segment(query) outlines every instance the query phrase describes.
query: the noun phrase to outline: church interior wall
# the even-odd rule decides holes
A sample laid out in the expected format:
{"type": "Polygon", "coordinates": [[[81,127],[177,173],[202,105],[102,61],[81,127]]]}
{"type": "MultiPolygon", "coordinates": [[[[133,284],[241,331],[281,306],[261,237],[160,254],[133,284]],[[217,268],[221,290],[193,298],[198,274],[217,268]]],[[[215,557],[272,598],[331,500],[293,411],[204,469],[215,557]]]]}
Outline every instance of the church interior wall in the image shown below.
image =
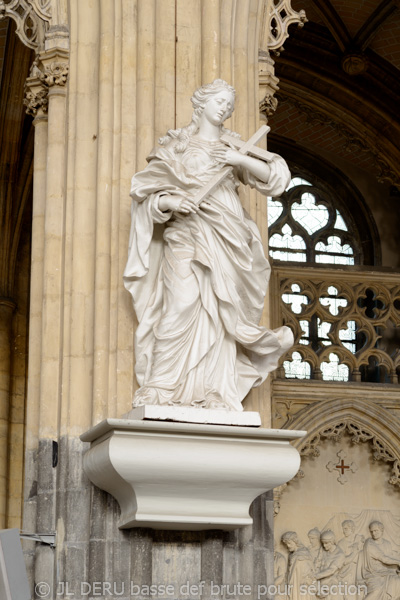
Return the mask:
{"type": "MultiPolygon", "coordinates": [[[[7,485],[5,527],[51,530],[57,528],[59,539],[54,561],[54,549],[25,542],[24,549],[31,581],[55,580],[55,571],[66,582],[80,577],[95,581],[105,573],[113,580],[149,584],[167,579],[175,569],[178,582],[185,582],[181,565],[186,565],[191,579],[223,582],[248,581],[260,584],[272,578],[272,494],[263,495],[253,506],[254,527],[231,533],[170,533],[117,529],[119,507],[111,497],[90,485],[82,470],[83,443],[77,437],[101,418],[126,414],[137,385],[133,375],[135,318],[121,281],[129,232],[129,187],[131,175],[145,165],[145,159],[156,139],[170,128],[190,121],[190,93],[202,82],[221,76],[234,84],[238,91],[237,110],[230,126],[246,138],[261,122],[258,112],[257,47],[267,3],[256,0],[205,1],[189,0],[135,0],[101,1],[94,13],[90,2],[69,1],[71,43],[68,85],[55,85],[49,95],[50,113],[36,117],[35,193],[32,240],[29,226],[33,216],[27,208],[16,267],[10,362],[10,408],[7,414],[7,485]],[[58,446],[58,466],[53,466],[55,442],[58,446]],[[213,36],[207,24],[216,23],[213,36]],[[28,344],[30,349],[28,383],[28,344]]],[[[355,519],[360,534],[368,538],[368,523],[375,518],[384,522],[386,530],[399,527],[398,487],[389,483],[391,464],[375,460],[369,442],[353,444],[345,434],[340,441],[323,440],[318,456],[304,458],[301,474],[279,493],[280,508],[275,519],[275,550],[287,554],[279,539],[286,530],[295,530],[306,544],[309,528],[331,528],[339,539],[342,519],[355,519]],[[344,483],[337,480],[341,472],[326,469],[341,449],[354,467],[344,483]]],[[[381,256],[374,266],[398,272],[400,265],[398,246],[399,219],[399,171],[393,173],[395,155],[388,166],[392,169],[383,183],[378,181],[377,155],[367,149],[356,159],[343,151],[345,134],[328,123],[308,123],[305,114],[285,100],[285,95],[305,100],[304,82],[295,87],[296,44],[303,45],[307,23],[287,47],[288,58],[275,58],[276,73],[281,77],[278,109],[268,122],[272,128],[270,149],[274,151],[274,135],[319,156],[350,179],[360,194],[376,226],[381,256]]],[[[358,384],[283,381],[274,377],[246,400],[246,408],[261,411],[265,425],[290,428],[294,416],[328,399],[364,397],[391,415],[400,440],[398,385],[358,384]]],[[[257,194],[243,192],[242,201],[259,225],[266,246],[268,237],[266,207],[257,194]]],[[[379,148],[386,164],[400,123],[393,117],[393,89],[388,96],[388,143],[379,148]]],[[[321,111],[320,93],[311,86],[306,95],[310,105],[321,111]]],[[[331,104],[322,108],[338,115],[338,100],[344,82],[341,78],[331,104]]],[[[320,14],[309,0],[310,14],[322,27],[320,14]]],[[[374,128],[386,117],[374,114],[374,128]]],[[[28,73],[17,72],[23,84],[28,73]]],[[[61,2],[60,16],[66,11],[66,3],[61,2]]],[[[263,320],[270,320],[268,305],[263,320]]],[[[296,76],[300,80],[304,61],[296,76]]],[[[357,87],[352,78],[348,89],[357,87]]]]}

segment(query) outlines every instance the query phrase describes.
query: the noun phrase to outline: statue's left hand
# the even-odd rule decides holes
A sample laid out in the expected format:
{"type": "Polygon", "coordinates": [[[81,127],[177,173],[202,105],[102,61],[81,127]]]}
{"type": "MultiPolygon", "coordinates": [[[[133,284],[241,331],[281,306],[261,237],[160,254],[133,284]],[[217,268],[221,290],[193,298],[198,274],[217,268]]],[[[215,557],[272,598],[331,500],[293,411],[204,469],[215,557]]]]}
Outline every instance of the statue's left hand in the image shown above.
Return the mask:
{"type": "Polygon", "coordinates": [[[218,162],[229,165],[234,166],[238,166],[244,164],[245,155],[241,153],[234,149],[228,148],[224,149],[223,148],[219,149],[215,149],[210,152],[211,157],[218,162]]]}

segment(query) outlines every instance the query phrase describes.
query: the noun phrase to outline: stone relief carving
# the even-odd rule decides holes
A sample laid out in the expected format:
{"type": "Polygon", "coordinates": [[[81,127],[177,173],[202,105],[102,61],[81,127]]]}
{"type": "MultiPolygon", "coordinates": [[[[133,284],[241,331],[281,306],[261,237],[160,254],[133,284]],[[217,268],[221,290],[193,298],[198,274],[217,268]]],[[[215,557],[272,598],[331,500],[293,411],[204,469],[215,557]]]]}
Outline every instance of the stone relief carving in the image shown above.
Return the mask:
{"type": "Polygon", "coordinates": [[[51,18],[51,0],[0,0],[0,20],[8,17],[13,19],[17,25],[16,32],[21,40],[27,47],[37,50],[43,45],[45,32],[48,29],[51,18]]]}
{"type": "MultiPolygon", "coordinates": [[[[343,537],[338,541],[338,547],[343,551],[345,558],[339,573],[340,581],[346,584],[348,590],[350,585],[355,585],[357,581],[357,567],[359,554],[363,547],[365,540],[364,535],[356,534],[355,531],[355,524],[353,520],[347,519],[342,522],[343,537]]],[[[350,594],[345,594],[345,598],[351,598],[350,594]]]]}
{"type": "Polygon", "coordinates": [[[283,44],[289,36],[288,28],[292,24],[296,24],[300,27],[303,27],[308,20],[304,9],[297,12],[291,7],[291,0],[274,0],[271,2],[268,27],[269,36],[268,41],[268,49],[278,55],[283,49],[283,44]]]}
{"type": "Polygon", "coordinates": [[[147,168],[132,178],[132,220],[129,254],[124,276],[124,284],[132,296],[139,323],[135,345],[137,379],[141,387],[135,394],[133,405],[157,404],[242,410],[242,401],[253,386],[258,386],[277,365],[278,357],[293,344],[292,332],[286,327],[270,331],[258,325],[263,307],[269,269],[257,228],[241,206],[237,190],[240,181],[267,195],[278,195],[289,182],[290,174],[284,160],[275,154],[252,148],[253,138],[246,144],[222,126],[234,110],[235,90],[221,79],[195,90],[192,100],[194,110],[191,123],[182,129],[170,130],[150,156],[147,168]]]}
{"type": "Polygon", "coordinates": [[[321,549],[321,543],[320,539],[321,533],[318,528],[313,528],[307,532],[308,538],[310,543],[308,547],[307,547],[312,557],[314,563],[321,549]]]}
{"type": "Polygon", "coordinates": [[[315,579],[321,584],[316,595],[320,598],[334,598],[336,594],[333,592],[340,581],[339,576],[340,571],[344,563],[345,557],[343,551],[336,545],[336,537],[333,531],[328,529],[322,532],[320,537],[321,543],[321,549],[314,564],[316,570],[315,579]],[[324,586],[333,591],[324,591],[324,586]]]}
{"type": "Polygon", "coordinates": [[[296,532],[292,531],[288,531],[283,534],[281,539],[282,543],[286,546],[289,552],[287,567],[286,580],[287,589],[289,598],[295,600],[299,598],[303,598],[307,600],[313,596],[311,593],[301,593],[305,590],[314,582],[316,577],[314,569],[313,559],[309,551],[300,540],[296,532]]]}
{"type": "Polygon", "coordinates": [[[343,485],[348,482],[346,475],[346,471],[354,473],[358,470],[358,466],[353,461],[348,465],[345,464],[345,459],[347,455],[344,450],[340,450],[337,454],[339,460],[329,461],[326,467],[329,472],[335,472],[339,471],[339,476],[336,480],[343,485]]]}
{"type": "MultiPolygon", "coordinates": [[[[292,584],[293,588],[288,588],[292,598],[299,598],[311,592],[320,598],[339,598],[345,600],[358,600],[362,598],[372,600],[384,600],[400,597],[400,547],[398,543],[400,534],[400,518],[394,516],[388,511],[379,511],[370,509],[343,520],[343,513],[336,513],[322,528],[321,536],[317,527],[309,531],[309,539],[313,538],[313,554],[309,549],[302,550],[303,560],[308,563],[301,566],[307,573],[307,577],[298,576],[295,580],[293,573],[296,566],[296,553],[301,546],[296,532],[286,532],[281,539],[282,543],[289,551],[285,585],[292,584]],[[310,568],[308,557],[304,557],[304,550],[307,550],[313,564],[310,568]],[[337,533],[340,528],[344,534],[336,544],[337,533]],[[300,583],[304,578],[309,586],[300,588],[300,583]],[[390,540],[384,537],[385,530],[390,534],[390,540]],[[314,587],[310,586],[310,580],[314,587]]],[[[281,569],[284,563],[280,558],[281,569]]]]}
{"type": "Polygon", "coordinates": [[[353,422],[351,420],[341,421],[335,425],[324,428],[305,443],[300,450],[301,456],[319,456],[319,449],[318,447],[323,439],[329,439],[339,441],[345,432],[350,435],[353,443],[370,442],[374,460],[381,460],[392,463],[392,474],[389,480],[389,483],[396,486],[400,485],[400,459],[393,454],[378,437],[373,431],[368,431],[366,427],[353,422]]]}
{"type": "Polygon", "coordinates": [[[384,527],[381,521],[373,521],[369,524],[369,528],[371,537],[366,540],[359,558],[359,574],[366,583],[367,591],[366,598],[377,600],[383,600],[389,598],[400,598],[400,554],[395,554],[389,541],[383,538],[384,527]]]}

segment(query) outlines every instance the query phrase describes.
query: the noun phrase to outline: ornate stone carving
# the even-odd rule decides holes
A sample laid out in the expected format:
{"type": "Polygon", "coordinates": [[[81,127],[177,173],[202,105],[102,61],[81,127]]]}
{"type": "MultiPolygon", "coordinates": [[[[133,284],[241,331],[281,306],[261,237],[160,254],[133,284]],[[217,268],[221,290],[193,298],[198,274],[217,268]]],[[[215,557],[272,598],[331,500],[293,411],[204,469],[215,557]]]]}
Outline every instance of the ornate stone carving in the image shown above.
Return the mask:
{"type": "Polygon", "coordinates": [[[339,460],[329,461],[326,467],[329,472],[339,472],[339,476],[337,479],[342,485],[348,482],[346,475],[346,471],[354,473],[358,470],[358,466],[353,462],[348,465],[345,464],[346,453],[341,449],[337,454],[339,460]]]}
{"type": "Polygon", "coordinates": [[[301,598],[304,600],[311,600],[312,596],[306,593],[301,593],[302,589],[312,584],[315,579],[315,575],[313,561],[312,557],[308,549],[303,544],[295,531],[287,531],[282,535],[281,542],[288,548],[289,554],[287,568],[286,582],[288,586],[288,600],[297,600],[301,598]]]}
{"type": "Polygon", "coordinates": [[[345,72],[350,75],[358,75],[366,72],[370,63],[364,53],[361,52],[347,53],[342,59],[342,67],[345,72]]]}
{"type": "Polygon", "coordinates": [[[64,62],[53,62],[49,65],[46,65],[43,72],[40,77],[41,81],[48,87],[51,87],[55,85],[60,86],[64,86],[67,81],[69,70],[69,65],[64,62]]]}
{"type": "Polygon", "coordinates": [[[333,426],[330,426],[322,430],[310,440],[308,440],[300,450],[301,456],[319,456],[319,446],[323,439],[329,439],[339,441],[345,432],[350,435],[353,443],[357,443],[369,441],[371,443],[374,460],[381,460],[385,462],[393,463],[392,470],[392,474],[389,483],[400,486],[400,458],[394,455],[377,436],[370,431],[366,430],[365,426],[361,426],[349,420],[350,421],[342,421],[333,426]]]}
{"type": "MultiPolygon", "coordinates": [[[[288,362],[295,359],[294,353],[299,353],[302,362],[309,363],[312,379],[322,379],[323,375],[321,368],[325,368],[334,354],[339,365],[346,365],[347,373],[343,380],[361,381],[362,377],[369,378],[368,372],[375,373],[379,368],[389,382],[397,384],[400,365],[400,354],[397,350],[400,331],[400,314],[397,308],[400,298],[400,288],[397,277],[378,274],[374,278],[369,274],[357,273],[345,274],[341,272],[335,275],[333,270],[328,278],[326,270],[320,278],[315,270],[302,269],[301,275],[296,268],[296,274],[289,269],[281,268],[275,272],[280,281],[280,293],[283,300],[279,308],[279,321],[288,324],[295,333],[295,345],[285,357],[288,362]],[[316,340],[308,334],[318,322],[320,330],[316,340]]],[[[342,237],[346,241],[346,231],[342,237]]]]}
{"type": "Polygon", "coordinates": [[[359,568],[360,574],[366,583],[367,589],[367,596],[382,599],[387,597],[396,598],[400,597],[400,577],[398,573],[395,569],[400,567],[400,555],[395,553],[389,541],[383,538],[384,526],[380,521],[373,521],[369,524],[369,528],[371,537],[365,541],[362,552],[360,554],[359,568]],[[377,590],[382,590],[379,596],[376,594],[377,590]]]}
{"type": "MultiPolygon", "coordinates": [[[[398,537],[400,526],[400,519],[386,510],[364,509],[360,514],[348,515],[344,521],[342,517],[347,515],[342,512],[334,514],[325,524],[319,523],[322,533],[316,527],[309,531],[309,538],[312,534],[315,540],[314,553],[308,548],[313,559],[313,571],[317,586],[313,590],[317,598],[339,597],[345,600],[352,600],[365,597],[371,593],[379,600],[384,600],[387,596],[398,598],[400,590],[400,576],[398,570],[400,559],[398,537]],[[340,536],[342,530],[343,535],[337,544],[335,540],[340,536]],[[383,538],[385,530],[389,539],[383,538]],[[323,586],[327,586],[324,593],[323,586]]],[[[296,535],[293,531],[282,535],[282,542],[289,548],[288,567],[289,572],[292,553],[295,549],[293,545],[286,543],[296,535]]],[[[299,586],[299,577],[293,584],[293,589],[289,589],[289,593],[294,597],[299,586]]],[[[303,586],[303,597],[307,587],[303,586]]],[[[305,555],[302,560],[308,560],[305,555]]]]}
{"type": "Polygon", "coordinates": [[[362,137],[343,123],[335,121],[335,119],[321,111],[316,107],[307,104],[297,99],[279,93],[278,98],[280,103],[288,102],[300,112],[306,116],[306,122],[327,125],[337,132],[345,140],[344,149],[347,153],[358,152],[367,152],[371,154],[375,165],[378,171],[377,180],[382,183],[386,182],[396,186],[400,185],[399,175],[388,163],[375,140],[368,140],[367,136],[363,133],[362,137]]]}
{"type": "Polygon", "coordinates": [[[0,19],[4,19],[5,17],[9,17],[13,19],[17,25],[16,32],[23,43],[28,47],[37,50],[43,45],[45,32],[48,28],[51,17],[51,0],[0,0],[0,19]]]}
{"type": "Polygon", "coordinates": [[[295,429],[305,429],[310,433],[299,443],[295,443],[303,457],[318,457],[320,453],[319,446],[323,440],[340,441],[345,433],[349,435],[352,443],[356,444],[368,442],[374,460],[386,462],[391,465],[391,474],[388,482],[395,486],[400,486],[400,458],[398,432],[398,424],[384,408],[365,398],[354,398],[350,400],[343,397],[335,397],[337,398],[320,401],[310,405],[295,415],[285,426],[289,425],[295,429]]]}
{"type": "Polygon", "coordinates": [[[321,551],[318,558],[315,563],[316,571],[315,577],[320,586],[320,590],[323,586],[327,586],[327,593],[319,593],[317,590],[317,597],[330,599],[334,600],[336,593],[330,593],[329,588],[333,591],[340,581],[340,571],[345,561],[345,556],[342,550],[336,543],[336,537],[333,531],[328,529],[321,533],[321,551]]]}
{"type": "Polygon", "coordinates": [[[268,25],[269,38],[268,39],[268,49],[278,55],[283,49],[283,44],[289,36],[288,28],[292,24],[296,24],[300,27],[303,27],[308,20],[304,9],[297,12],[291,7],[291,0],[273,0],[271,3],[268,25]]]}
{"type": "Polygon", "coordinates": [[[275,112],[277,108],[278,104],[278,100],[275,96],[268,94],[267,94],[260,103],[259,107],[260,113],[264,114],[267,118],[268,117],[272,116],[275,112]]]}
{"type": "Polygon", "coordinates": [[[48,105],[48,90],[44,88],[40,89],[36,92],[31,89],[27,86],[25,93],[25,98],[23,102],[26,107],[27,107],[26,112],[35,118],[39,109],[42,109],[44,113],[47,113],[48,105]]]}
{"type": "Polygon", "coordinates": [[[64,88],[67,82],[69,69],[68,60],[69,54],[67,50],[60,48],[54,48],[48,51],[40,53],[36,58],[32,65],[30,74],[25,83],[25,96],[24,103],[27,107],[26,112],[35,117],[40,109],[47,114],[49,89],[55,87],[64,88]]]}

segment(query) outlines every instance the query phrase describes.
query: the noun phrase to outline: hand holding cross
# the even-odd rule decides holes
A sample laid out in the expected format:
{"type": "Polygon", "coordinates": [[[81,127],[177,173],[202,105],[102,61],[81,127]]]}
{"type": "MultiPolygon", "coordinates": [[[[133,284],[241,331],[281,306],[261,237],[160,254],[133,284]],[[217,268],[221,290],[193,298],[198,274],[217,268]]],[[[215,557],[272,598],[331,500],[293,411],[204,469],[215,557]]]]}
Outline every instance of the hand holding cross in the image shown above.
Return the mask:
{"type": "MultiPolygon", "coordinates": [[[[258,142],[270,131],[270,127],[264,125],[246,142],[241,140],[228,134],[223,134],[220,139],[228,145],[233,146],[242,154],[246,155],[247,154],[268,162],[272,161],[273,154],[254,145],[258,142]]],[[[200,189],[194,197],[193,202],[199,206],[205,199],[223,180],[230,171],[231,167],[224,167],[221,171],[210,180],[204,187],[200,189]]]]}

